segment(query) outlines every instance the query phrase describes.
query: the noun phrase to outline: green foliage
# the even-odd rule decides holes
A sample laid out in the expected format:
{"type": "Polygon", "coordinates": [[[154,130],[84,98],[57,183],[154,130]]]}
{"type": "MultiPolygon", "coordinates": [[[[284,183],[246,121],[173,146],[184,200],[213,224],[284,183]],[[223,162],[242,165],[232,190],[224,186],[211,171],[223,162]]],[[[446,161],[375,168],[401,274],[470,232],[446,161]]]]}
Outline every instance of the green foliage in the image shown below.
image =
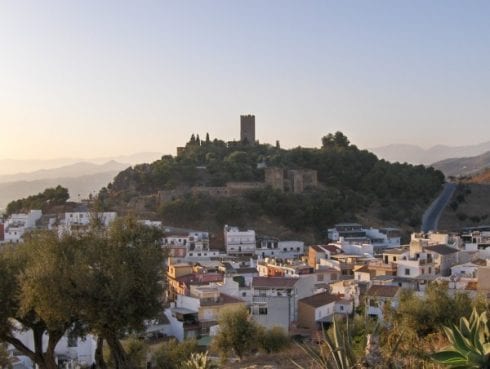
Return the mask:
{"type": "Polygon", "coordinates": [[[213,363],[211,359],[208,355],[208,351],[204,353],[192,353],[189,359],[182,364],[180,368],[183,369],[216,369],[219,367],[214,363],[213,363]]]}
{"type": "MultiPolygon", "coordinates": [[[[329,330],[328,334],[324,333],[322,342],[320,344],[318,349],[308,346],[300,346],[311,359],[316,366],[327,369],[350,369],[354,367],[358,364],[359,360],[355,355],[352,349],[352,344],[348,325],[346,330],[341,330],[335,320],[329,330]]],[[[292,362],[301,369],[303,369],[303,367],[294,361],[292,362]]]]}
{"type": "Polygon", "coordinates": [[[219,325],[219,332],[214,338],[212,343],[215,349],[226,359],[231,351],[240,358],[250,353],[258,347],[257,337],[260,337],[261,329],[256,322],[252,320],[246,307],[242,306],[222,310],[218,321],[219,325]]]}
{"type": "Polygon", "coordinates": [[[427,367],[434,364],[431,359],[429,353],[435,351],[444,340],[443,334],[444,326],[450,326],[457,323],[461,317],[468,316],[475,307],[479,312],[487,309],[486,297],[479,297],[473,300],[463,293],[449,294],[446,286],[438,283],[432,283],[428,287],[423,298],[419,297],[409,290],[402,290],[400,296],[400,303],[397,309],[386,309],[385,314],[386,325],[381,332],[381,345],[385,358],[391,358],[395,361],[401,363],[401,367],[427,367]]]}
{"type": "MultiPolygon", "coordinates": [[[[96,228],[86,235],[58,237],[54,232],[38,232],[30,234],[26,241],[8,252],[0,253],[0,291],[2,295],[0,302],[0,323],[7,323],[0,330],[0,338],[7,341],[13,333],[9,323],[13,318],[35,332],[35,339],[41,339],[48,332],[51,350],[68,329],[82,335],[89,330],[106,340],[111,350],[116,367],[123,369],[135,366],[127,358],[119,338],[128,332],[141,329],[145,320],[155,317],[161,310],[160,300],[162,293],[163,256],[159,241],[162,235],[157,229],[144,226],[132,218],[122,218],[115,221],[107,232],[96,228]]],[[[44,357],[36,354],[30,358],[44,365],[44,357]]]]}
{"type": "Polygon", "coordinates": [[[444,327],[444,331],[451,345],[442,350],[432,355],[435,361],[446,365],[450,368],[478,368],[485,369],[490,368],[490,335],[486,311],[480,314],[474,309],[469,320],[464,317],[460,318],[459,326],[453,325],[450,327],[444,327]]]}
{"type": "Polygon", "coordinates": [[[350,142],[346,136],[342,133],[342,132],[338,131],[334,134],[330,133],[323,137],[322,140],[322,148],[326,149],[337,148],[346,148],[349,146],[350,142]]]}
{"type": "Polygon", "coordinates": [[[59,185],[54,188],[48,188],[43,192],[36,195],[33,195],[26,198],[13,201],[8,204],[6,210],[8,215],[19,212],[24,211],[28,211],[34,209],[44,209],[48,206],[57,205],[64,205],[69,198],[69,194],[67,189],[59,185]]]}
{"type": "Polygon", "coordinates": [[[279,327],[273,327],[269,329],[264,331],[260,336],[260,346],[266,353],[270,353],[279,352],[287,348],[290,344],[290,340],[288,335],[283,328],[279,327]]]}
{"type": "Polygon", "coordinates": [[[153,360],[156,368],[161,369],[179,369],[179,364],[185,362],[191,358],[192,353],[196,352],[198,348],[196,340],[186,340],[180,343],[172,338],[172,340],[162,343],[155,351],[153,355],[153,360]]]}
{"type": "Polygon", "coordinates": [[[403,325],[405,329],[412,330],[420,337],[440,331],[443,326],[453,324],[463,316],[470,315],[473,301],[465,293],[457,293],[452,296],[448,294],[447,286],[439,283],[433,283],[428,286],[423,299],[418,297],[411,290],[402,290],[400,297],[400,303],[398,308],[390,313],[388,319],[394,323],[403,325]]]}
{"type": "MultiPolygon", "coordinates": [[[[130,337],[122,341],[122,345],[128,357],[135,369],[146,369],[147,357],[149,353],[149,346],[144,341],[134,337],[130,337]]],[[[116,368],[113,358],[108,349],[104,351],[104,358],[106,363],[109,368],[116,368]]]]}
{"type": "Polygon", "coordinates": [[[245,145],[239,142],[226,143],[218,140],[198,142],[196,134],[186,145],[182,154],[176,157],[165,156],[151,164],[138,165],[120,172],[109,187],[100,191],[97,201],[101,209],[108,209],[112,206],[127,204],[133,197],[153,194],[160,190],[184,189],[194,186],[223,186],[230,181],[264,181],[264,169],[257,169],[257,163],[289,169],[305,168],[317,170],[319,182],[323,185],[320,189],[308,189],[305,194],[277,193],[270,189],[251,191],[246,200],[210,198],[199,196],[186,196],[162,205],[160,212],[164,218],[174,220],[178,223],[188,223],[205,217],[220,225],[236,220],[255,218],[260,215],[279,218],[289,228],[296,230],[306,230],[312,227],[322,231],[327,225],[348,220],[355,220],[355,215],[374,207],[380,209],[379,214],[382,220],[418,227],[423,210],[438,192],[444,180],[442,173],[431,168],[397,163],[392,164],[378,159],[374,154],[350,144],[348,139],[340,132],[324,136],[322,149],[299,147],[287,150],[269,145],[245,145]]]}

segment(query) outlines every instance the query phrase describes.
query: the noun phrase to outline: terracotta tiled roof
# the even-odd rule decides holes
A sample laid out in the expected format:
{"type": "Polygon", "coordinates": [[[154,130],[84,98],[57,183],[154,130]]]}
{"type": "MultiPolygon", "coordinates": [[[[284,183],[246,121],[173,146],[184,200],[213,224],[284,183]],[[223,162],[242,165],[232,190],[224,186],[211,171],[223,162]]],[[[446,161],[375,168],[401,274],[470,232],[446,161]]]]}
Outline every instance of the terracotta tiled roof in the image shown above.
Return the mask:
{"type": "Polygon", "coordinates": [[[298,278],[276,277],[254,277],[251,285],[255,288],[293,288],[299,279],[298,278]]]}
{"type": "Polygon", "coordinates": [[[329,293],[319,293],[321,294],[312,295],[312,296],[301,299],[299,302],[316,308],[319,307],[332,303],[336,301],[340,298],[338,295],[333,295],[329,293]]]}
{"type": "Polygon", "coordinates": [[[400,289],[400,287],[398,286],[378,285],[374,285],[365,293],[369,296],[380,297],[394,297],[400,289]]]}

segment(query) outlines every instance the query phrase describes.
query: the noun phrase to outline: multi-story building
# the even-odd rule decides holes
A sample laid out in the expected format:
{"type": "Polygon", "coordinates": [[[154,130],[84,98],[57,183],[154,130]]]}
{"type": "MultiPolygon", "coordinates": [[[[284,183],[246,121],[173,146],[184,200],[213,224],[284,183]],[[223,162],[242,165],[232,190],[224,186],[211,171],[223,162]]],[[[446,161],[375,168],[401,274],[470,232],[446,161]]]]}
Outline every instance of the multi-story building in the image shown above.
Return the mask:
{"type": "Polygon", "coordinates": [[[254,230],[241,230],[237,227],[225,225],[224,230],[224,239],[226,251],[228,255],[254,255],[256,251],[256,238],[254,230]]]}
{"type": "Polygon", "coordinates": [[[92,222],[97,222],[104,227],[108,227],[117,217],[117,212],[99,212],[79,211],[77,212],[68,212],[64,213],[64,217],[62,218],[58,227],[58,231],[59,235],[67,233],[73,233],[85,232],[89,229],[92,222]]]}
{"type": "Polygon", "coordinates": [[[33,229],[36,227],[36,223],[41,219],[42,215],[42,210],[30,210],[29,213],[25,213],[13,214],[8,217],[4,224],[4,238],[3,242],[8,242],[17,243],[21,241],[23,236],[25,232],[33,229]]]}
{"type": "Polygon", "coordinates": [[[272,237],[260,236],[256,236],[256,255],[262,258],[269,257],[279,258],[284,259],[293,259],[298,258],[304,254],[304,242],[298,241],[279,241],[279,239],[272,237]]]}
{"type": "Polygon", "coordinates": [[[329,240],[336,242],[337,241],[341,241],[346,244],[370,244],[375,252],[389,248],[399,247],[401,240],[401,233],[399,229],[395,228],[366,228],[357,223],[340,223],[342,224],[337,224],[332,228],[327,231],[329,240]]]}

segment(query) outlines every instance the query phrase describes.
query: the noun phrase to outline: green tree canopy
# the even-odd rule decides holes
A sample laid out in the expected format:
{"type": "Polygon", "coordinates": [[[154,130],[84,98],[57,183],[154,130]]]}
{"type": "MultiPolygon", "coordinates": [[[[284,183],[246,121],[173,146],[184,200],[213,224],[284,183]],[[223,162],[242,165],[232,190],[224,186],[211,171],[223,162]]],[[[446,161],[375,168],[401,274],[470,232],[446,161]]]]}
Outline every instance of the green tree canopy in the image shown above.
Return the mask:
{"type": "Polygon", "coordinates": [[[222,356],[227,357],[231,351],[240,358],[258,348],[259,340],[262,330],[255,321],[252,320],[246,307],[241,306],[222,310],[219,319],[219,330],[213,341],[213,345],[222,356]]]}

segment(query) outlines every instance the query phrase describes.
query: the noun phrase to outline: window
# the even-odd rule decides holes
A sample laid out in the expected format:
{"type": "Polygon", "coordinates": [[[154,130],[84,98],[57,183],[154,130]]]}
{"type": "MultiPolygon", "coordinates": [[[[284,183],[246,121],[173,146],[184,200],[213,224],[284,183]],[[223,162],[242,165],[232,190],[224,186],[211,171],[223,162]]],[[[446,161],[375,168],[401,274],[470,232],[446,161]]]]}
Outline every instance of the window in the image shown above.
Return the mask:
{"type": "Polygon", "coordinates": [[[323,281],[324,279],[324,275],[322,274],[317,274],[317,281],[323,281]]]}
{"type": "Polygon", "coordinates": [[[268,311],[267,307],[265,306],[259,306],[259,315],[267,315],[268,311]]]}
{"type": "Polygon", "coordinates": [[[397,257],[395,255],[393,258],[393,262],[396,262],[397,261],[397,257]]]}
{"type": "Polygon", "coordinates": [[[432,274],[432,268],[430,267],[428,267],[428,273],[431,274],[432,274]]]}
{"type": "Polygon", "coordinates": [[[410,269],[406,268],[405,271],[405,275],[410,275],[410,269]]]}
{"type": "Polygon", "coordinates": [[[344,306],[342,305],[340,305],[340,310],[343,311],[344,311],[344,306]]]}

